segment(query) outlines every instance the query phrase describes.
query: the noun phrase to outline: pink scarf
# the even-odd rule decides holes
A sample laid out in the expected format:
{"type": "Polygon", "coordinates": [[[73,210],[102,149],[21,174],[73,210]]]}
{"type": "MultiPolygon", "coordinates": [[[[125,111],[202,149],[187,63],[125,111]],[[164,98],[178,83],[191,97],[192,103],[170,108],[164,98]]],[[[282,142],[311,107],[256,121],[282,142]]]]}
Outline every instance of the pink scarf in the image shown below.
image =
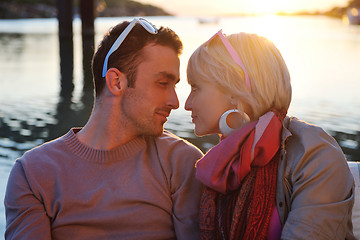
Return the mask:
{"type": "Polygon", "coordinates": [[[197,179],[210,188],[224,194],[239,188],[242,180],[250,171],[251,167],[264,167],[275,156],[280,146],[281,137],[280,132],[282,128],[282,122],[273,112],[269,112],[260,117],[258,121],[252,122],[243,127],[239,130],[223,140],[209,151],[204,157],[197,162],[196,167],[196,175],[197,179]]]}
{"type": "Polygon", "coordinates": [[[271,216],[272,216],[275,202],[277,168],[279,155],[277,154],[280,147],[282,123],[283,116],[277,117],[274,112],[268,112],[258,119],[260,120],[248,124],[236,132],[221,141],[218,145],[214,147],[201,159],[197,162],[196,169],[196,177],[207,186],[203,192],[200,205],[200,239],[266,239],[268,235],[271,216]]]}

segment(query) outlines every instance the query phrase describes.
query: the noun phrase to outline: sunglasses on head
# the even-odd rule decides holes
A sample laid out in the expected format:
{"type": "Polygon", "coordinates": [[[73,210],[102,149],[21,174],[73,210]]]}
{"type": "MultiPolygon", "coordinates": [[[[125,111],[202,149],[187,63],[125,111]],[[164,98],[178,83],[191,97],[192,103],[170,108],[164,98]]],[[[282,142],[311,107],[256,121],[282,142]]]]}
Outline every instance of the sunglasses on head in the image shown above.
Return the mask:
{"type": "Polygon", "coordinates": [[[106,74],[108,69],[108,60],[111,54],[117,50],[123,42],[127,36],[137,23],[138,23],[146,30],[150,33],[152,34],[156,34],[158,33],[158,29],[151,23],[145,19],[136,17],[129,24],[124,30],[118,37],[108,52],[105,58],[103,67],[102,76],[104,78],[106,74]]]}
{"type": "Polygon", "coordinates": [[[245,81],[250,91],[251,91],[251,86],[248,74],[242,61],[237,53],[233,47],[227,39],[222,32],[222,30],[219,30],[216,34],[211,37],[206,43],[207,44],[214,38],[217,36],[219,36],[222,42],[226,48],[228,52],[231,56],[234,61],[241,67],[244,72],[245,77],[245,81]]]}

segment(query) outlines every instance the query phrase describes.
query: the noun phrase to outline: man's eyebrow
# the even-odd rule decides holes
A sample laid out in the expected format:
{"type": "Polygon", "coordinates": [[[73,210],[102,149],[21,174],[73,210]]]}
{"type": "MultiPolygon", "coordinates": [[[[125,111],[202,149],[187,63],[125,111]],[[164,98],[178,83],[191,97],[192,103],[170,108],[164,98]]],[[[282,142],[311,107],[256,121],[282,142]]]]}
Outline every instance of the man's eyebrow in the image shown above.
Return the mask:
{"type": "Polygon", "coordinates": [[[180,80],[180,78],[175,78],[177,77],[173,74],[166,72],[160,72],[155,75],[158,77],[162,77],[167,79],[171,82],[175,82],[176,85],[180,80]]]}

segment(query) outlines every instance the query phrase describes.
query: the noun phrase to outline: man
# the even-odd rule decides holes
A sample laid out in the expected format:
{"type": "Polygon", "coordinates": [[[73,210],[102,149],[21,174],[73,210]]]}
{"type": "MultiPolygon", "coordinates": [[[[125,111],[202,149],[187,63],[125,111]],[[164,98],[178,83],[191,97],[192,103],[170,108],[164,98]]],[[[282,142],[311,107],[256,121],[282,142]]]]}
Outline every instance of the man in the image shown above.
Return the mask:
{"type": "Polygon", "coordinates": [[[172,30],[162,27],[158,29],[144,19],[135,18],[131,23],[125,22],[114,27],[104,38],[94,56],[92,64],[96,96],[94,108],[87,124],[82,128],[73,128],[66,135],[29,151],[16,161],[9,178],[5,200],[7,224],[5,235],[6,239],[171,239],[198,239],[197,218],[200,184],[194,179],[194,164],[202,155],[200,151],[190,144],[163,130],[163,126],[172,109],[180,107],[174,87],[179,80],[179,55],[182,49],[182,44],[178,37],[172,30]]]}

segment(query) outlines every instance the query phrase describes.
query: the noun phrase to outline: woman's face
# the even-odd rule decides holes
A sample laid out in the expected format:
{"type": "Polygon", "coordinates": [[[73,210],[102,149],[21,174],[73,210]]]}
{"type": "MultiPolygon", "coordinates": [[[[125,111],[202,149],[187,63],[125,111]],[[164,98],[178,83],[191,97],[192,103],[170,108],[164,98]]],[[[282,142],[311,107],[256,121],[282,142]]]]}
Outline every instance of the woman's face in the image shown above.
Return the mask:
{"type": "Polygon", "coordinates": [[[232,108],[231,105],[229,96],[226,95],[220,91],[218,87],[211,83],[197,80],[192,80],[190,86],[191,84],[191,91],[186,101],[185,105],[185,109],[192,112],[191,117],[192,117],[192,121],[195,125],[195,133],[197,136],[201,136],[209,134],[220,134],[219,125],[219,120],[222,114],[226,111],[232,108]]]}

